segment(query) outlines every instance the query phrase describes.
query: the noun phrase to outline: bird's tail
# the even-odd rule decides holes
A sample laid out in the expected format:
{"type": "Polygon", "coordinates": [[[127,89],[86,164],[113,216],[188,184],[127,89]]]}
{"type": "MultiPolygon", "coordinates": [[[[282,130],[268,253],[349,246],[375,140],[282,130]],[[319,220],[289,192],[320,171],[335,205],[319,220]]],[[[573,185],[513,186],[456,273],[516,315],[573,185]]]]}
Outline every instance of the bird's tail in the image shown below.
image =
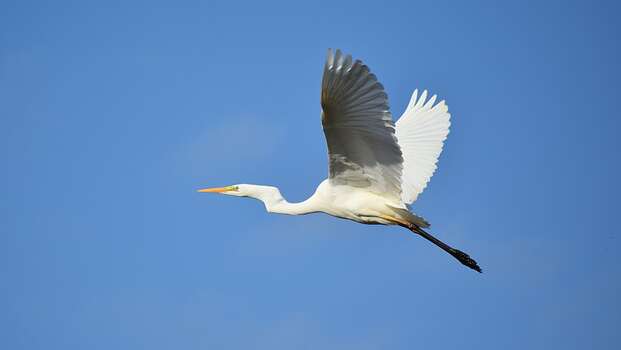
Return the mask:
{"type": "Polygon", "coordinates": [[[394,211],[398,216],[402,218],[408,222],[413,224],[419,227],[425,228],[430,227],[430,225],[424,218],[413,213],[408,210],[401,208],[396,207],[389,205],[387,205],[390,209],[394,211]]]}

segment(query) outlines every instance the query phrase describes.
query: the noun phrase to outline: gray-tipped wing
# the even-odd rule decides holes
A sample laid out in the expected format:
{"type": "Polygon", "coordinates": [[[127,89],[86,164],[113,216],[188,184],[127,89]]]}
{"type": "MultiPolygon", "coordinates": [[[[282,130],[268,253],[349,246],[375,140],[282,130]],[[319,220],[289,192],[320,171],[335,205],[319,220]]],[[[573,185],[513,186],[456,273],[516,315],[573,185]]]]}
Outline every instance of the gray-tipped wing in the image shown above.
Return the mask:
{"type": "Polygon", "coordinates": [[[327,142],[329,154],[329,178],[333,183],[367,188],[371,191],[399,201],[401,192],[402,154],[395,135],[395,128],[389,108],[386,93],[374,74],[359,60],[353,61],[350,55],[344,56],[339,49],[334,55],[329,49],[323,74],[321,95],[322,123],[327,142]]]}

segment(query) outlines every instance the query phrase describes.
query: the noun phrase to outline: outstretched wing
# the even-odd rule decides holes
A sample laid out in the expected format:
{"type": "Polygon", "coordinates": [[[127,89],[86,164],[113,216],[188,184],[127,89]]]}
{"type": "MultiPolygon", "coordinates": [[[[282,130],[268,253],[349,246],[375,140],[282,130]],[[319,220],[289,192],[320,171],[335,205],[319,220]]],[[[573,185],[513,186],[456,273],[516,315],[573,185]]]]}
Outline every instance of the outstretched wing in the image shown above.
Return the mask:
{"type": "Polygon", "coordinates": [[[396,123],[396,135],[403,154],[402,201],[409,204],[415,201],[420,193],[424,190],[437,167],[438,158],[442,151],[444,141],[449,133],[450,117],[447,106],[443,100],[434,106],[437,95],[433,95],[427,102],[427,93],[426,89],[418,98],[418,90],[415,90],[408,106],[403,114],[396,123]]]}
{"type": "Polygon", "coordinates": [[[329,178],[333,183],[368,188],[368,190],[400,202],[401,186],[402,154],[396,138],[394,126],[388,104],[387,95],[374,74],[359,60],[353,62],[350,55],[344,56],[339,49],[334,54],[329,50],[323,74],[321,96],[322,122],[329,153],[329,178]]]}

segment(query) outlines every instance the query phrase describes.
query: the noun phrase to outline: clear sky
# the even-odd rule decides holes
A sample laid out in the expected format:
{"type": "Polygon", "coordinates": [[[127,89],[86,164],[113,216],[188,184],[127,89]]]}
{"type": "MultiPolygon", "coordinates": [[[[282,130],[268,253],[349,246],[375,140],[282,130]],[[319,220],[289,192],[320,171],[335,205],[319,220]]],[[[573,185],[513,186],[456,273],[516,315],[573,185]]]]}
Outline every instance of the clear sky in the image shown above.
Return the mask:
{"type": "Polygon", "coordinates": [[[351,1],[291,3],[257,2],[51,2],[3,1],[0,8],[0,126],[1,153],[0,290],[0,349],[614,349],[621,341],[621,277],[619,225],[620,168],[620,7],[612,2],[570,1],[546,2],[408,1],[403,3],[351,1]],[[415,88],[428,88],[448,102],[453,124],[435,176],[412,210],[431,221],[431,233],[474,256],[485,271],[480,275],[464,267],[442,251],[401,228],[363,225],[322,215],[296,217],[268,215],[260,203],[246,199],[195,193],[197,188],[241,183],[276,184],[290,201],[304,200],[327,175],[326,149],[319,117],[319,89],[326,49],[335,46],[366,62],[385,86],[396,119],[415,88]]]}

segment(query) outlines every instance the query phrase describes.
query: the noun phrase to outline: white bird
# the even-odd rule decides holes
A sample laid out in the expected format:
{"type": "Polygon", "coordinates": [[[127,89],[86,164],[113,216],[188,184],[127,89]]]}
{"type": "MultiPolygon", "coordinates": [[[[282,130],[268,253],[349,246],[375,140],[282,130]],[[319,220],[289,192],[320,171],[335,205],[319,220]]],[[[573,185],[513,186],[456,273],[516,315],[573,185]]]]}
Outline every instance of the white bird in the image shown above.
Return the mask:
{"type": "Polygon", "coordinates": [[[408,210],[408,205],[413,203],[424,189],[436,169],[436,164],[450,127],[450,114],[444,101],[435,104],[436,94],[427,100],[427,90],[419,95],[416,89],[405,111],[395,125],[390,114],[386,92],[373,73],[359,60],[353,61],[351,55],[343,55],[340,50],[328,50],[322,81],[321,98],[321,119],[329,154],[329,177],[320,183],[313,195],[305,201],[298,203],[287,203],[277,187],[245,184],[203,189],[198,192],[212,192],[235,196],[255,198],[263,202],[268,212],[293,215],[300,215],[319,212],[365,224],[400,225],[423,237],[438,246],[470,268],[481,272],[480,266],[469,255],[444,243],[422,229],[429,227],[428,221],[408,210]]]}

